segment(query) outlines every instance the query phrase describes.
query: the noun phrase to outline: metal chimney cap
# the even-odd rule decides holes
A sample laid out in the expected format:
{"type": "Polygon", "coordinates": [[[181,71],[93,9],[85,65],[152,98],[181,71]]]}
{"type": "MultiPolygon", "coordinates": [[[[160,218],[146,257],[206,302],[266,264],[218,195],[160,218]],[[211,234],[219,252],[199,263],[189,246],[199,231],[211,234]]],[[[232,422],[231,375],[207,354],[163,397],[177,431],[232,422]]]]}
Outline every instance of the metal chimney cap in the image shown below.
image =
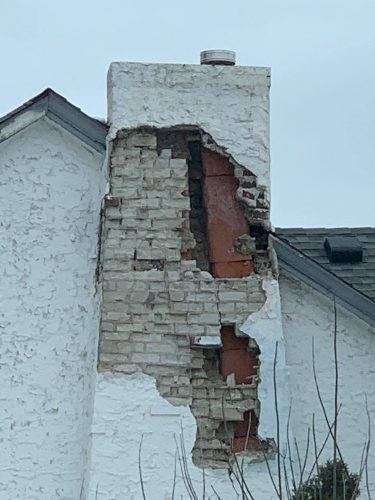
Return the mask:
{"type": "Polygon", "coordinates": [[[200,53],[200,60],[201,64],[210,65],[235,65],[236,59],[236,54],[234,51],[226,50],[207,50],[200,53]]]}

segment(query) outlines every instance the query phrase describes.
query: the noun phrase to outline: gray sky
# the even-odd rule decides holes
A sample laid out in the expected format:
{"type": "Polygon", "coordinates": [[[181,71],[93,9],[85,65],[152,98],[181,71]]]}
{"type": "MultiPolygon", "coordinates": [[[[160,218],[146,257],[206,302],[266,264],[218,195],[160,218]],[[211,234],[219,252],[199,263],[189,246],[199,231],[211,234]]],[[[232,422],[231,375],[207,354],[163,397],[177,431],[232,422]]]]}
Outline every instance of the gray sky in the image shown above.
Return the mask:
{"type": "Polygon", "coordinates": [[[235,0],[231,1],[127,0],[66,0],[59,2],[48,0],[1,0],[0,5],[0,38],[1,44],[0,115],[5,114],[47,87],[51,87],[92,116],[106,117],[106,74],[110,62],[116,60],[148,62],[198,63],[200,50],[214,48],[236,50],[238,65],[272,66],[271,114],[272,194],[272,222],[278,226],[375,226],[375,0],[235,0]]]}

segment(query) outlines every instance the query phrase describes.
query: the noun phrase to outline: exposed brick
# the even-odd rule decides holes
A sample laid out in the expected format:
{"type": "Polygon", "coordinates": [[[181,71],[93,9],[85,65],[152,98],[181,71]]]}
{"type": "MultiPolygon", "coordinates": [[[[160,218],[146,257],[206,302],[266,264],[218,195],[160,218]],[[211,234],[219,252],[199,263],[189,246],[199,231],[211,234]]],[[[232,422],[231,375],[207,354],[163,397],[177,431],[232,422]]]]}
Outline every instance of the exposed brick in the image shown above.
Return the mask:
{"type": "Polygon", "coordinates": [[[247,411],[259,412],[256,382],[252,374],[257,373],[257,351],[248,350],[248,339],[235,338],[229,348],[225,338],[223,351],[190,348],[190,336],[220,335],[221,321],[229,321],[238,326],[245,321],[249,313],[260,308],[264,301],[261,276],[254,273],[254,263],[251,256],[239,253],[234,246],[237,237],[248,233],[249,227],[244,215],[244,208],[237,199],[240,184],[251,190],[255,200],[258,194],[255,177],[216,152],[206,151],[202,162],[198,135],[182,131],[168,133],[144,128],[136,131],[123,131],[113,144],[110,173],[110,192],[104,205],[102,236],[102,261],[101,278],[103,285],[102,319],[99,352],[99,369],[127,374],[141,370],[155,378],[160,394],[173,404],[189,404],[197,420],[197,445],[202,448],[193,452],[194,461],[201,465],[225,466],[229,450],[241,447],[247,411]],[[239,365],[237,386],[229,388],[224,377],[233,371],[233,364],[239,365]],[[230,431],[230,437],[223,430],[223,397],[225,414],[230,431]],[[211,213],[206,227],[206,206],[211,213]],[[205,205],[203,198],[204,190],[207,198],[205,205]],[[209,256],[208,239],[212,248],[209,256]]]}
{"type": "Polygon", "coordinates": [[[211,267],[212,273],[216,278],[240,278],[248,276],[254,273],[254,266],[252,260],[244,260],[237,262],[229,262],[213,263],[211,267]]]}
{"type": "Polygon", "coordinates": [[[112,207],[119,207],[120,205],[120,200],[118,197],[106,196],[105,199],[105,208],[112,207]]]}

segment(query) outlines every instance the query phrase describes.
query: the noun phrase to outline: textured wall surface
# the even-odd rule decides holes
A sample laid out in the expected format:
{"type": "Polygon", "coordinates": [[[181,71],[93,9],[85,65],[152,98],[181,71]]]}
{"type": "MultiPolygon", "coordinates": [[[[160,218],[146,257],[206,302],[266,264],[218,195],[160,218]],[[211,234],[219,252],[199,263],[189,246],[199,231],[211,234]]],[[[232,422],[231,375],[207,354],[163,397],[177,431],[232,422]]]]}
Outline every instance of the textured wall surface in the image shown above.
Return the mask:
{"type": "Polygon", "coordinates": [[[269,68],[165,64],[147,64],[118,62],[111,64],[108,76],[108,117],[112,131],[144,125],[161,127],[186,124],[199,126],[211,135],[213,139],[230,153],[238,163],[249,169],[257,176],[259,185],[265,187],[268,195],[270,180],[269,157],[269,100],[270,72],[269,68]]]}
{"type": "MultiPolygon", "coordinates": [[[[192,480],[199,499],[217,500],[212,485],[223,500],[242,498],[233,491],[232,483],[226,470],[205,469],[206,494],[203,498],[203,481],[202,470],[193,465],[191,459],[191,450],[194,444],[196,433],[196,421],[187,406],[173,406],[165,399],[160,396],[153,378],[142,373],[127,375],[105,373],[98,376],[93,429],[92,463],[89,500],[140,500],[142,496],[139,474],[139,446],[143,435],[141,460],[145,491],[147,500],[172,500],[172,495],[176,448],[174,436],[179,440],[183,429],[183,436],[186,449],[187,463],[192,480]]],[[[275,494],[266,469],[266,464],[263,462],[244,464],[244,472],[250,483],[256,500],[275,500],[275,494]]],[[[183,482],[180,465],[177,459],[175,499],[190,499],[183,482]]],[[[274,470],[275,463],[272,459],[269,466],[274,470]]]]}
{"type": "MultiPolygon", "coordinates": [[[[333,341],[334,309],[333,302],[310,287],[290,277],[283,276],[280,280],[284,334],[286,341],[286,354],[290,377],[289,383],[292,396],[292,431],[304,451],[308,429],[312,424],[312,417],[315,412],[318,445],[323,442],[327,434],[327,428],[319,404],[313,379],[312,356],[312,339],[314,339],[315,347],[316,366],[320,388],[330,419],[334,416],[334,382],[333,341]]],[[[375,410],[375,370],[374,366],[375,344],[375,329],[338,306],[338,320],[337,339],[339,366],[339,401],[342,405],[339,416],[339,444],[344,457],[353,472],[359,472],[362,450],[367,438],[368,424],[365,400],[367,394],[369,412],[373,417],[375,410]]],[[[375,449],[372,444],[369,460],[369,475],[371,494],[375,494],[375,449]]],[[[324,455],[326,459],[332,452],[331,442],[324,455]]],[[[362,482],[362,498],[368,498],[362,482]]]]}
{"type": "Polygon", "coordinates": [[[92,392],[98,330],[98,302],[95,285],[95,276],[100,208],[105,183],[102,169],[103,157],[82,145],[75,137],[46,120],[40,120],[0,145],[0,194],[2,201],[0,223],[0,266],[1,272],[0,355],[1,399],[0,412],[0,498],[26,500],[79,499],[87,459],[87,448],[93,401],[92,392]]]}

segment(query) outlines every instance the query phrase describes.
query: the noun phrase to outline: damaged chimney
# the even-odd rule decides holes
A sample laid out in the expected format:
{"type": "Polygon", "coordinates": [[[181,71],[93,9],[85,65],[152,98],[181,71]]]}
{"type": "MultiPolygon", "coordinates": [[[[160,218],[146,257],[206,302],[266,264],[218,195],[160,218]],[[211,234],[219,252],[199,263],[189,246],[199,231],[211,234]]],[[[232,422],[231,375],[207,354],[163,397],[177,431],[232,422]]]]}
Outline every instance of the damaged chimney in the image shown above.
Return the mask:
{"type": "Polygon", "coordinates": [[[175,405],[188,405],[197,422],[197,444],[193,451],[194,462],[201,466],[226,467],[228,454],[246,449],[261,456],[268,443],[257,436],[260,407],[258,395],[260,351],[255,341],[240,330],[249,315],[261,309],[265,302],[263,282],[266,273],[257,267],[259,253],[264,252],[264,262],[269,263],[266,238],[260,239],[269,222],[269,69],[235,66],[235,54],[230,51],[206,51],[201,54],[201,65],[113,63],[108,74],[110,135],[109,176],[110,189],[104,209],[102,237],[102,270],[103,296],[99,354],[99,370],[119,373],[123,377],[141,371],[154,378],[160,395],[175,405]]]}

